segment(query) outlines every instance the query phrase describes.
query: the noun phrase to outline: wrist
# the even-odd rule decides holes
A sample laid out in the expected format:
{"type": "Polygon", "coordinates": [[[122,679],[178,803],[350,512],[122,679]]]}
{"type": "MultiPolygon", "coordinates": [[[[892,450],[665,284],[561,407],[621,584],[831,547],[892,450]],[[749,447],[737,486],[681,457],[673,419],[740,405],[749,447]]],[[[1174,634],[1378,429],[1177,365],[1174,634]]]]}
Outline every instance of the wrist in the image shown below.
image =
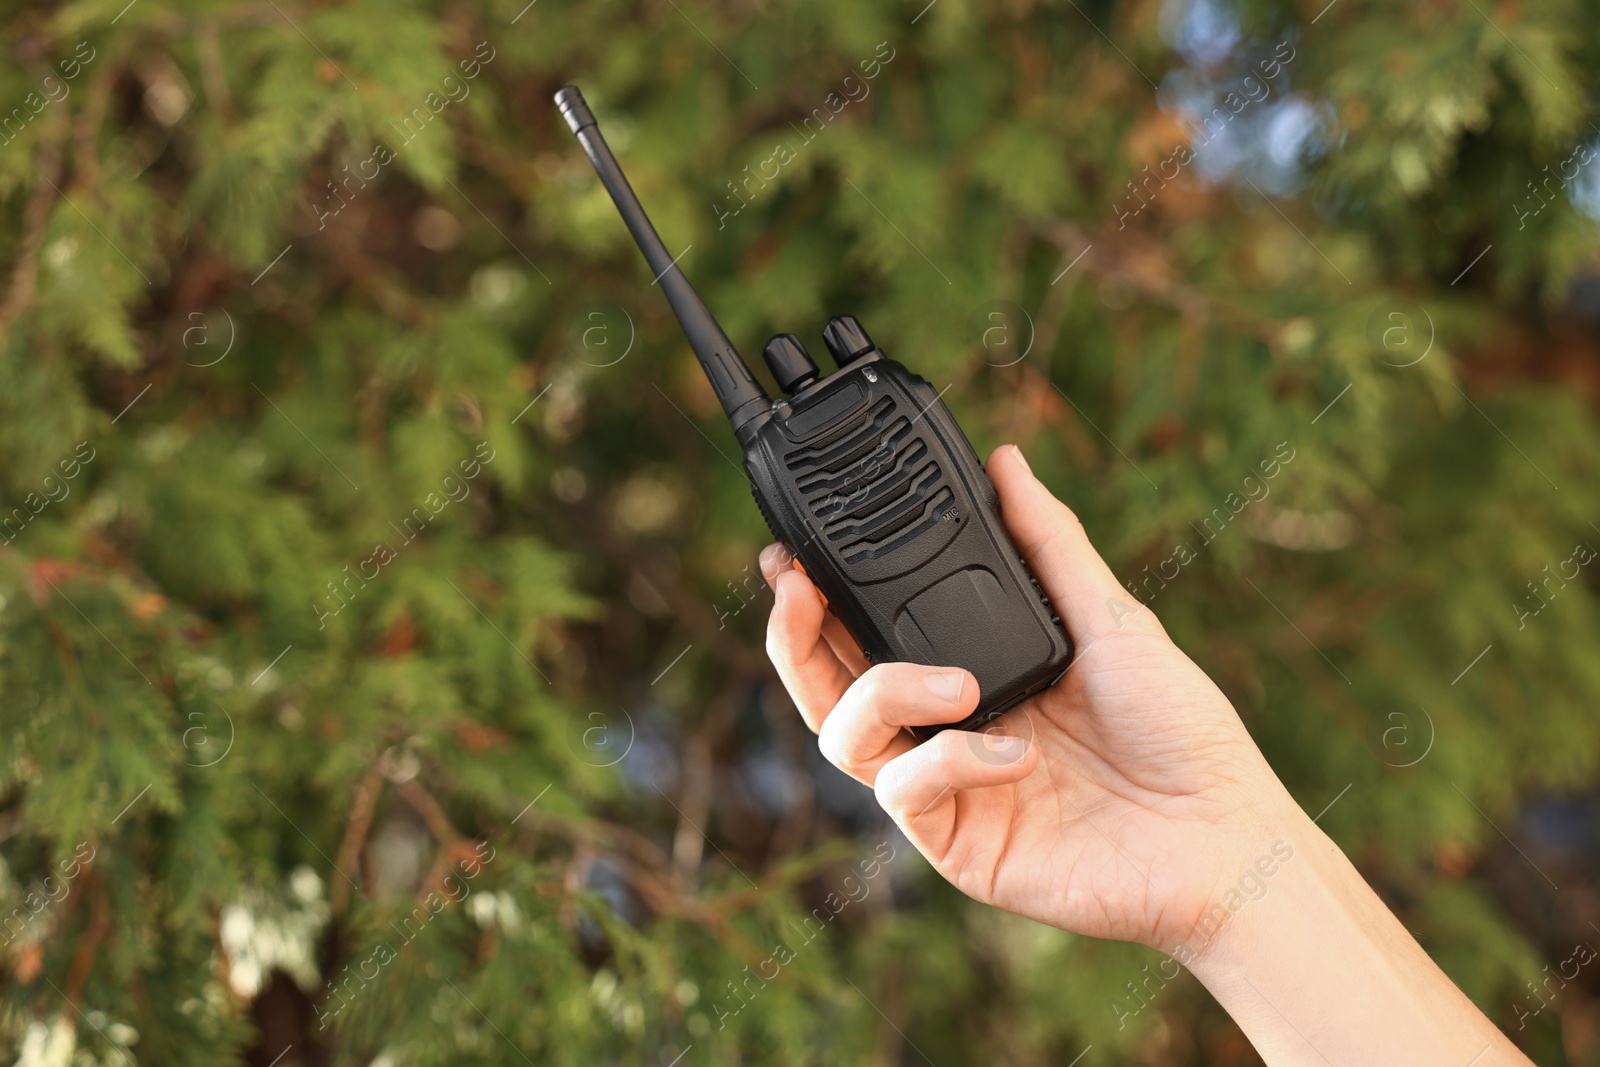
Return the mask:
{"type": "Polygon", "coordinates": [[[1218,827],[1218,837],[1212,849],[1216,856],[1211,883],[1181,911],[1189,918],[1176,930],[1163,932],[1149,943],[1198,975],[1214,961],[1227,959],[1230,952],[1246,951],[1254,922],[1269,899],[1283,896],[1287,873],[1302,874],[1315,843],[1331,843],[1294,802],[1275,777],[1244,791],[1246,799],[1232,807],[1226,823],[1218,827]]]}
{"type": "Polygon", "coordinates": [[[1274,933],[1273,919],[1283,910],[1313,906],[1319,910],[1336,909],[1342,879],[1336,866],[1328,862],[1327,850],[1338,851],[1332,842],[1286,793],[1265,806],[1251,833],[1253,851],[1237,854],[1233,881],[1211,897],[1188,939],[1170,953],[1206,983],[1237,973],[1264,952],[1270,951],[1274,933]]]}
{"type": "Polygon", "coordinates": [[[1268,1064],[1372,1062],[1460,1067],[1494,1046],[1516,1056],[1508,1041],[1443,974],[1335,844],[1305,812],[1291,802],[1277,812],[1274,832],[1292,851],[1292,857],[1279,863],[1259,897],[1228,913],[1227,919],[1186,965],[1230,1013],[1268,1064]]]}

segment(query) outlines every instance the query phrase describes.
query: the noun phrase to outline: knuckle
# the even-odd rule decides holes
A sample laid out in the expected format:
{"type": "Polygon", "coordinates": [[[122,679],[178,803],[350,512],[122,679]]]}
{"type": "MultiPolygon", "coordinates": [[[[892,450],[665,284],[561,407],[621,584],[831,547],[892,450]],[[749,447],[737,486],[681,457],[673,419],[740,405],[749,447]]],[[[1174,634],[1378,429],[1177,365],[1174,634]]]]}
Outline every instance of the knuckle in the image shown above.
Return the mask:
{"type": "Polygon", "coordinates": [[[782,634],[779,621],[775,617],[769,621],[765,639],[765,648],[768,658],[776,665],[786,664],[787,644],[782,634]]]}
{"type": "Polygon", "coordinates": [[[1076,540],[1086,538],[1085,530],[1075,514],[1065,504],[1056,503],[1057,512],[1056,521],[1051,524],[1050,532],[1036,542],[1028,554],[1033,555],[1041,555],[1062,550],[1076,540]]]}
{"type": "Polygon", "coordinates": [[[908,788],[909,783],[904,773],[904,769],[897,760],[890,762],[880,769],[874,785],[874,792],[880,806],[886,811],[894,813],[907,806],[908,788]]]}
{"type": "Polygon", "coordinates": [[[1066,528],[1058,523],[1052,523],[1048,532],[1031,540],[1028,544],[1020,547],[1023,555],[1031,561],[1036,561],[1047,555],[1059,542],[1066,528]]]}
{"type": "Polygon", "coordinates": [[[818,747],[823,756],[835,766],[843,770],[848,770],[848,747],[844,732],[844,716],[840,714],[831,714],[824,720],[818,733],[818,747]]]}
{"type": "Polygon", "coordinates": [[[1081,532],[1085,529],[1080,519],[1076,514],[1075,510],[1065,503],[1059,500],[1055,500],[1055,505],[1058,511],[1060,521],[1070,529],[1081,532]]]}
{"type": "Polygon", "coordinates": [[[822,722],[818,735],[819,750],[830,763],[843,772],[863,781],[865,764],[861,753],[862,736],[858,719],[859,710],[854,711],[843,701],[822,722]]]}
{"type": "Polygon", "coordinates": [[[782,618],[775,613],[768,625],[765,641],[767,655],[773,664],[781,669],[794,668],[801,663],[804,657],[797,651],[801,644],[797,638],[795,624],[790,620],[782,618]]]}
{"type": "Polygon", "coordinates": [[[880,714],[896,689],[896,668],[904,666],[900,664],[880,664],[869,668],[851,686],[853,699],[873,714],[880,714]]]}
{"type": "Polygon", "coordinates": [[[947,780],[951,779],[951,773],[961,754],[977,739],[981,742],[981,736],[968,731],[951,729],[942,731],[923,746],[928,749],[927,762],[927,772],[947,780]]]}
{"type": "Polygon", "coordinates": [[[1115,611],[1115,632],[1122,637],[1152,637],[1168,639],[1165,628],[1149,606],[1135,598],[1129,603],[1115,611]]]}

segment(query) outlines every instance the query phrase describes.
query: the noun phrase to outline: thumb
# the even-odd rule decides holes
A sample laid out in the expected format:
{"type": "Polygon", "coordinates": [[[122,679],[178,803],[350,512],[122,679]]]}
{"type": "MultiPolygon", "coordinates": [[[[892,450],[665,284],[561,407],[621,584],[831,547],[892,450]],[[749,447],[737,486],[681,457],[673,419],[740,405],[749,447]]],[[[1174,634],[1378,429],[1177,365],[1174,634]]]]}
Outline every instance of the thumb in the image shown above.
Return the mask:
{"type": "Polygon", "coordinates": [[[1147,610],[1121,585],[1090,542],[1078,517],[1036,478],[1016,445],[1002,445],[991,454],[986,469],[999,494],[1002,518],[1020,553],[1024,556],[1080,646],[1107,632],[1125,629],[1124,621],[1133,613],[1148,615],[1147,610]]]}

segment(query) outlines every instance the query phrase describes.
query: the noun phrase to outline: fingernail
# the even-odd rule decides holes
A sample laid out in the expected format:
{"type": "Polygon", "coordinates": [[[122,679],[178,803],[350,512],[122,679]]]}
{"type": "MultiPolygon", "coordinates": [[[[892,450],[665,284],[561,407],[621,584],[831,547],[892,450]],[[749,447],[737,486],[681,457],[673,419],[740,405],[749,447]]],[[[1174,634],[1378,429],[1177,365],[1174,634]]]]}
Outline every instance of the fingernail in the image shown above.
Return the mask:
{"type": "Polygon", "coordinates": [[[789,565],[793,558],[792,554],[782,543],[776,543],[768,546],[761,551],[759,558],[759,567],[765,580],[771,585],[778,574],[789,565]]]}
{"type": "Polygon", "coordinates": [[[1012,445],[1014,452],[1017,459],[1028,473],[1032,474],[1031,468],[1021,450],[1019,446],[1012,445]]]}
{"type": "Polygon", "coordinates": [[[930,692],[939,699],[954,703],[959,699],[964,688],[966,674],[960,671],[937,673],[924,676],[925,684],[930,692]]]}
{"type": "Polygon", "coordinates": [[[986,732],[984,736],[986,746],[996,757],[1005,762],[1017,762],[1026,754],[1029,742],[1025,738],[986,732]]]}

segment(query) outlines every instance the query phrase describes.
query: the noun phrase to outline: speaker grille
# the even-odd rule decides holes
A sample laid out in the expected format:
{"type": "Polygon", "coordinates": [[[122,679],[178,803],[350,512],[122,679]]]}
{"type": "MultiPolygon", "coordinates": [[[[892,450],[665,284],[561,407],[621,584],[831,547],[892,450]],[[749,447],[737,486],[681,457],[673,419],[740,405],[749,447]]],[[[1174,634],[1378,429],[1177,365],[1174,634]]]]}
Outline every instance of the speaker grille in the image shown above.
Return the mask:
{"type": "Polygon", "coordinates": [[[900,412],[893,398],[883,397],[873,407],[834,429],[823,440],[789,454],[785,460],[822,536],[834,545],[847,562],[874,559],[891,552],[938,523],[954,498],[943,482],[942,472],[912,420],[900,412]]]}

